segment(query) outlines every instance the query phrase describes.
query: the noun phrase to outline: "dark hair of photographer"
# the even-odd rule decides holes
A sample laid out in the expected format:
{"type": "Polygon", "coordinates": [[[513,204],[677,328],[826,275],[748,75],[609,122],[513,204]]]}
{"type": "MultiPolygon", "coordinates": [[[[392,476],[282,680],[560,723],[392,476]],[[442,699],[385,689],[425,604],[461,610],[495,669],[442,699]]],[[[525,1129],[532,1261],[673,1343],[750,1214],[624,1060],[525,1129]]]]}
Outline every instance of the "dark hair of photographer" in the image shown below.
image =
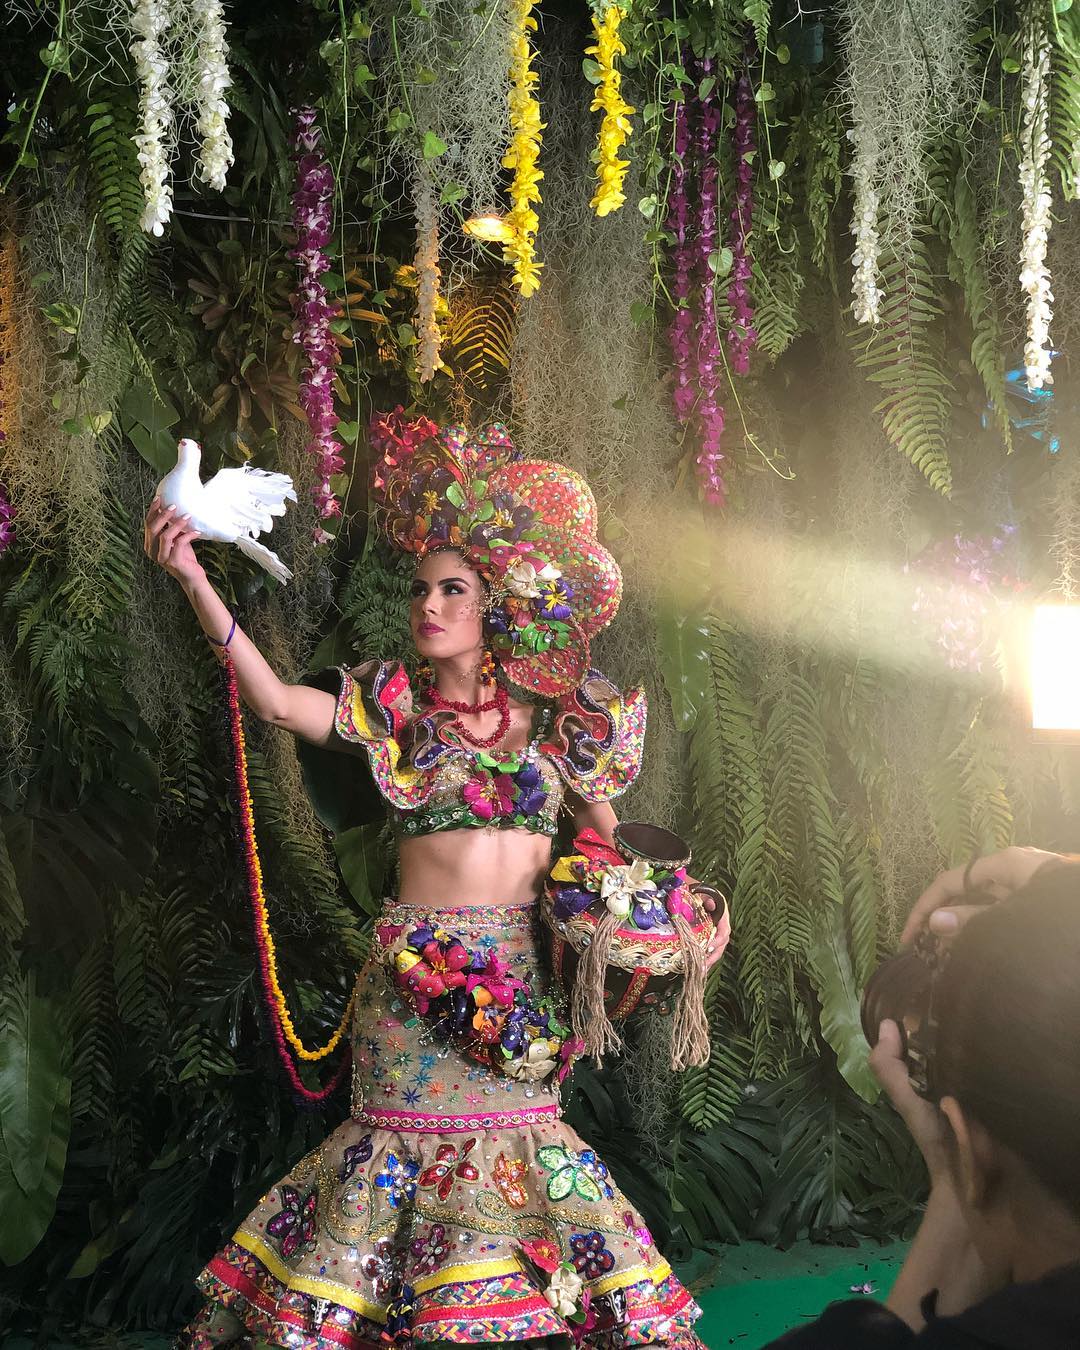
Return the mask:
{"type": "Polygon", "coordinates": [[[971,1350],[1053,1350],[1080,1347],[1080,863],[1049,863],[1013,897],[978,914],[962,927],[935,990],[936,1033],[932,1048],[932,1079],[940,1108],[917,1096],[909,1084],[897,1027],[886,1021],[871,1063],[925,1156],[932,1188],[922,1223],[885,1307],[863,1299],[835,1304],[813,1323],[774,1341],[772,1350],[971,1350]]]}

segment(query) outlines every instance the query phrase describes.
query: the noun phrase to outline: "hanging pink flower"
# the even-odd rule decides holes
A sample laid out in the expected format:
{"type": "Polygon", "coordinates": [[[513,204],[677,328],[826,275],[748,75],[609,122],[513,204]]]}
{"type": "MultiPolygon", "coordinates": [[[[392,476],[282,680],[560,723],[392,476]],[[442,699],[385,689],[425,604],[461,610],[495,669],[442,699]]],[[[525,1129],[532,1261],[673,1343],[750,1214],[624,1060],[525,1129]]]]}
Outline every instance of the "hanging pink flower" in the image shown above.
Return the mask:
{"type": "Polygon", "coordinates": [[[718,396],[723,372],[723,352],[716,333],[716,261],[719,256],[717,138],[723,114],[709,82],[713,62],[707,58],[696,63],[685,102],[674,104],[674,160],[666,226],[674,237],[672,295],[677,309],[669,331],[674,367],[673,405],[676,417],[700,442],[695,464],[702,492],[708,503],[722,506],[727,498],[722,466],[726,458],[721,448],[726,419],[718,396]],[[696,170],[699,204],[696,238],[692,229],[689,194],[691,176],[696,170]],[[707,91],[704,99],[696,93],[704,86],[707,91]]]}
{"type": "Polygon", "coordinates": [[[731,325],[726,336],[733,371],[741,375],[748,374],[751,350],[757,343],[758,335],[753,323],[753,308],[748,285],[752,272],[752,261],[749,250],[749,239],[752,222],[756,103],[749,75],[744,72],[736,82],[733,139],[735,166],[735,204],[730,214],[733,229],[731,246],[732,264],[728,289],[728,300],[731,311],[731,325]]]}
{"type": "MultiPolygon", "coordinates": [[[[726,503],[726,486],[723,476],[724,455],[721,446],[725,425],[724,410],[718,399],[723,367],[723,358],[717,334],[715,261],[719,252],[718,207],[718,168],[716,160],[716,141],[723,117],[714,88],[698,100],[699,116],[697,146],[700,169],[700,201],[698,263],[701,280],[701,295],[696,347],[697,375],[699,394],[697,409],[700,443],[700,451],[696,460],[699,478],[706,501],[714,506],[726,503]]],[[[706,82],[711,76],[713,62],[706,57],[700,63],[701,79],[706,82]]]]}
{"type": "MultiPolygon", "coordinates": [[[[308,419],[311,436],[306,449],[316,458],[318,480],[312,495],[321,521],[341,515],[341,504],[331,487],[331,478],[344,470],[343,446],[335,435],[339,420],[334,406],[334,372],[340,357],[330,324],[338,312],[329,302],[321,277],[331,266],[325,251],[332,238],[333,172],[321,152],[321,137],[313,107],[298,110],[293,140],[297,161],[296,189],[292,201],[297,243],[289,256],[298,263],[298,283],[291,300],[296,323],[294,339],[302,348],[307,361],[298,397],[308,419]]],[[[326,543],[332,536],[321,526],[315,530],[316,543],[326,543]]]]}

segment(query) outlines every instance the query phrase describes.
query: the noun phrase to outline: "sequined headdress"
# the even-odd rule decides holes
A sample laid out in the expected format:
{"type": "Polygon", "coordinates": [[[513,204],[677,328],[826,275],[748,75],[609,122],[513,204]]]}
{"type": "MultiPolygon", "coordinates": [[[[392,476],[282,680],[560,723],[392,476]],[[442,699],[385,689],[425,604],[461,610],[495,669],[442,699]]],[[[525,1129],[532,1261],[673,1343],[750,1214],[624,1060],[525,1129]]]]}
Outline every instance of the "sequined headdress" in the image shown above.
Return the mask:
{"type": "Polygon", "coordinates": [[[615,618],[621,595],[621,572],[611,555],[597,540],[596,504],[587,483],[575,471],[551,462],[521,459],[503,425],[497,423],[472,436],[463,426],[440,428],[428,418],[409,420],[401,408],[372,418],[371,441],[377,455],[372,485],[383,529],[393,546],[421,556],[435,548],[455,547],[492,588],[492,604],[488,619],[491,645],[508,678],[517,686],[553,698],[578,686],[590,668],[589,640],[615,618]]]}

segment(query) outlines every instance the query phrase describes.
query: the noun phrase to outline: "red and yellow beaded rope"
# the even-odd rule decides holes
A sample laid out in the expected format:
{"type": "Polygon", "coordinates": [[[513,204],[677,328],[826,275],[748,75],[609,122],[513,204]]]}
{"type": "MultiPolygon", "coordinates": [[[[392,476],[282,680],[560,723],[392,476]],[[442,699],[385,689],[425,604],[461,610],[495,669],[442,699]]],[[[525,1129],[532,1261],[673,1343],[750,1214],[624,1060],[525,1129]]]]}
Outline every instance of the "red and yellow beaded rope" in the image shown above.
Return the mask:
{"type": "Polygon", "coordinates": [[[301,1060],[312,1062],[320,1061],[332,1053],[342,1041],[351,1018],[353,997],[349,999],[337,1028],[326,1045],[314,1050],[306,1048],[296,1032],[278,977],[275,948],[270,928],[255,830],[240,699],[235,669],[226,651],[224,658],[236,791],[249,896],[264,995],[279,1053],[294,1090],[307,1101],[321,1101],[330,1095],[343,1079],[350,1058],[347,1053],[328,1086],[316,1092],[307,1088],[300,1079],[288,1049],[290,1045],[301,1060]]]}

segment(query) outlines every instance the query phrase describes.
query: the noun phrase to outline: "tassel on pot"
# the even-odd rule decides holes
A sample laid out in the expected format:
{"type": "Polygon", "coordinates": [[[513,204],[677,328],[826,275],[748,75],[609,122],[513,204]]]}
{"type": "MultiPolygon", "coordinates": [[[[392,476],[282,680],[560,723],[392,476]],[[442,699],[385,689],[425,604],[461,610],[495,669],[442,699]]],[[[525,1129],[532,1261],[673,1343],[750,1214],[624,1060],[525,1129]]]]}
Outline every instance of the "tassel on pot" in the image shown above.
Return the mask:
{"type": "Polygon", "coordinates": [[[613,939],[622,921],[619,916],[606,909],[595,928],[590,945],[582,952],[574,983],[571,1005],[571,1022],[574,1033],[584,1041],[584,1054],[598,1057],[621,1049],[622,1043],[609,1017],[604,1000],[608,958],[613,939]]]}
{"type": "Polygon", "coordinates": [[[708,1062],[711,1050],[708,1020],[705,1013],[704,998],[706,976],[705,953],[687,919],[681,913],[674,913],[671,920],[679,935],[683,959],[683,978],[673,1015],[671,1054],[671,1070],[678,1072],[691,1067],[700,1067],[708,1062]]]}

